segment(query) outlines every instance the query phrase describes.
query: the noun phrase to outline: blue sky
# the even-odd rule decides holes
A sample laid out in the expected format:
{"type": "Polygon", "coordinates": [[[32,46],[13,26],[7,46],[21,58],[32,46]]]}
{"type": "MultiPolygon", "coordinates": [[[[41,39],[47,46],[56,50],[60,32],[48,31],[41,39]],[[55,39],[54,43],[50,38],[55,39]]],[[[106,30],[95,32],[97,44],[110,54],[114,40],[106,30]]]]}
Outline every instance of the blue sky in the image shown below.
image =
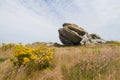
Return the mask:
{"type": "Polygon", "coordinates": [[[101,36],[103,39],[108,40],[119,40],[120,42],[120,35],[119,37],[120,31],[120,0],[0,0],[0,43],[5,42],[9,43],[10,42],[14,42],[18,43],[19,42],[26,43],[30,43],[38,41],[43,42],[56,42],[60,43],[57,30],[61,27],[64,22],[74,23],[82,27],[87,31],[90,33],[95,33],[101,36]]]}

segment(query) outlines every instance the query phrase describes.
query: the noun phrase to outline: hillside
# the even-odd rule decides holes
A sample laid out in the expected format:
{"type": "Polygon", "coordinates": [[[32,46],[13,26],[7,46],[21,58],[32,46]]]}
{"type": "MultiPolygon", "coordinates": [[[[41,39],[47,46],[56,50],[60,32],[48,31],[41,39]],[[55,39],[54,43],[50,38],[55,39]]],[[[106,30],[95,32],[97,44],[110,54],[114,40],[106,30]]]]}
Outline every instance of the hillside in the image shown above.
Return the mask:
{"type": "MultiPolygon", "coordinates": [[[[43,69],[38,69],[38,66],[31,64],[23,65],[19,67],[14,66],[10,61],[14,48],[13,47],[9,47],[4,50],[5,49],[0,48],[0,80],[120,80],[120,43],[116,42],[112,43],[100,44],[94,45],[96,44],[91,44],[87,46],[51,46],[48,48],[55,48],[55,52],[51,65],[43,69]]],[[[38,45],[30,46],[32,45],[25,45],[35,49],[38,45]]]]}

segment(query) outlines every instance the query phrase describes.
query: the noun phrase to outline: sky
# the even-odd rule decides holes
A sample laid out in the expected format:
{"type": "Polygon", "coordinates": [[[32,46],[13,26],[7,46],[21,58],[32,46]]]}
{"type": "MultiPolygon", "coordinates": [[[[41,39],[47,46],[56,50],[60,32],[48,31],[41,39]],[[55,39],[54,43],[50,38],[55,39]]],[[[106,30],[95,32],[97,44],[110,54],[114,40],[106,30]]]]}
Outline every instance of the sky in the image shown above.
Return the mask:
{"type": "Polygon", "coordinates": [[[95,33],[102,37],[103,39],[108,40],[115,40],[120,41],[120,0],[0,0],[0,43],[4,43],[2,42],[9,43],[20,43],[18,42],[24,43],[43,42],[56,42],[60,43],[58,31],[59,28],[61,28],[63,23],[72,23],[76,24],[81,27],[85,29],[88,33],[95,33]]]}

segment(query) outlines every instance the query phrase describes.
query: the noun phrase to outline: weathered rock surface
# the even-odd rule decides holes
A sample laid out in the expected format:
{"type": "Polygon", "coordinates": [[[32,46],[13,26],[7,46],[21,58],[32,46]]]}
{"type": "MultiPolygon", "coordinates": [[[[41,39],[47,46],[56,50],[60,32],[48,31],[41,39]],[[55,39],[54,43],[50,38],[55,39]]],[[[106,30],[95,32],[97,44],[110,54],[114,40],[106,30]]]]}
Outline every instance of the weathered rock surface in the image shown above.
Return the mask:
{"type": "Polygon", "coordinates": [[[97,35],[95,34],[88,34],[88,32],[87,32],[82,28],[75,24],[68,23],[64,23],[63,26],[63,28],[61,28],[58,30],[59,34],[59,37],[62,43],[68,45],[86,45],[94,43],[104,43],[106,42],[97,35]]]}

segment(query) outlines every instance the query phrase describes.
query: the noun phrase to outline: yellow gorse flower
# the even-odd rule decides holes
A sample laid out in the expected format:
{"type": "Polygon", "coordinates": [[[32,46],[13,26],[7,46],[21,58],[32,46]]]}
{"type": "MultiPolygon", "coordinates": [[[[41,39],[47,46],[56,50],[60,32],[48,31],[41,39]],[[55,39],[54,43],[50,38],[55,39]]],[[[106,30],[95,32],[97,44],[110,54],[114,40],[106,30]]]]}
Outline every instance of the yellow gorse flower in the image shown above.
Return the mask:
{"type": "Polygon", "coordinates": [[[30,55],[32,56],[30,57],[33,61],[34,60],[38,58],[34,55],[30,55]]]}
{"type": "Polygon", "coordinates": [[[14,48],[14,54],[13,52],[14,56],[14,59],[12,59],[12,62],[20,66],[23,64],[25,65],[27,63],[32,61],[33,63],[35,59],[37,62],[38,60],[38,64],[45,65],[49,65],[51,62],[53,58],[54,54],[53,55],[54,51],[54,48],[52,48],[45,46],[39,46],[39,47],[35,49],[31,48],[29,48],[20,44],[18,46],[17,44],[14,48]]]}
{"type": "Polygon", "coordinates": [[[24,57],[23,60],[23,64],[24,64],[30,61],[30,59],[26,57],[24,57]]]}

